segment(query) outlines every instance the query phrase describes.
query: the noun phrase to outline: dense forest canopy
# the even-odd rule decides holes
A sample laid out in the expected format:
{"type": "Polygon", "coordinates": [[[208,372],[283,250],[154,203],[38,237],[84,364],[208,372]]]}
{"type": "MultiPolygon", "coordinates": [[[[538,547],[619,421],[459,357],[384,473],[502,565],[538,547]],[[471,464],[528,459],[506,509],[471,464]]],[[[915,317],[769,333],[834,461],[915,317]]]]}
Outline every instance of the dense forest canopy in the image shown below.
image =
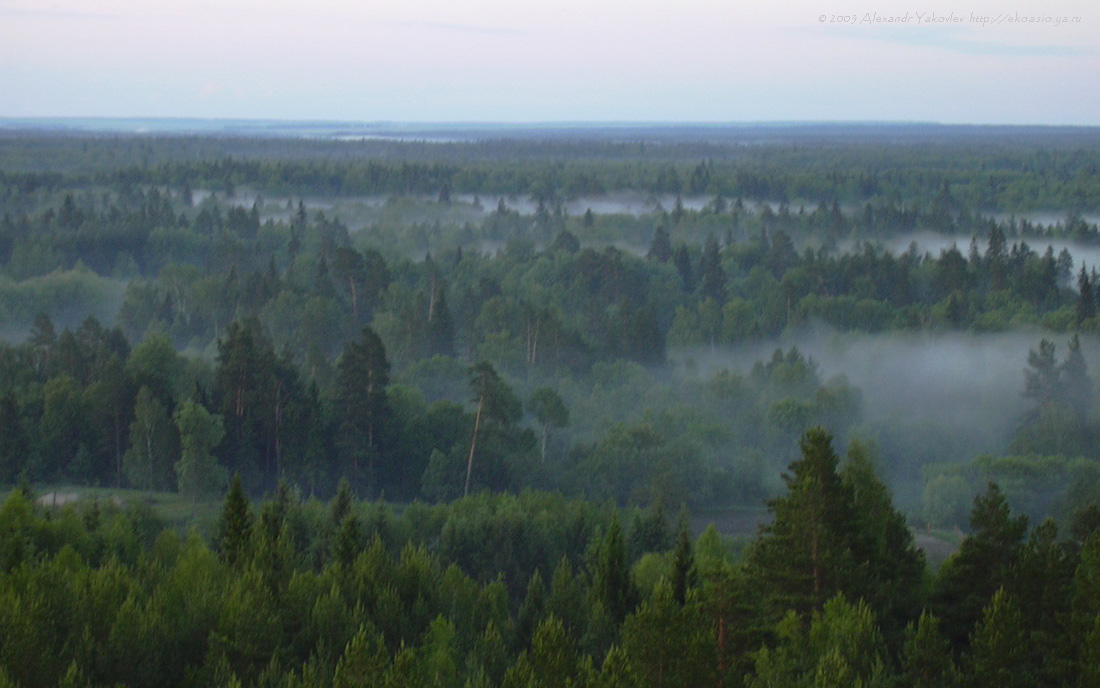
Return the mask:
{"type": "Polygon", "coordinates": [[[88,122],[63,130],[0,128],[0,485],[11,486],[0,516],[0,685],[727,685],[976,684],[1067,685],[1090,681],[1098,639],[1093,585],[1100,490],[1100,417],[1091,367],[1099,355],[1100,136],[1092,129],[861,125],[384,128],[250,123],[240,131],[86,131],[88,122]],[[150,648],[147,661],[125,661],[133,643],[150,648]],[[61,508],[67,490],[86,497],[61,508]]]}

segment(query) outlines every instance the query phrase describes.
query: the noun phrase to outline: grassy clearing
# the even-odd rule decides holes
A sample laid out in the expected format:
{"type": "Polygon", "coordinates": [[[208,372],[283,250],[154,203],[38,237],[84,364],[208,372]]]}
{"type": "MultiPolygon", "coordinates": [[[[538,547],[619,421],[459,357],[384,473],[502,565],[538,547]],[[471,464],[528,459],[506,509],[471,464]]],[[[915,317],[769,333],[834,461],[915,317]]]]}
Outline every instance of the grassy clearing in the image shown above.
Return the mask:
{"type": "MultiPolygon", "coordinates": [[[[92,487],[68,484],[31,485],[36,502],[41,506],[53,510],[60,510],[71,506],[78,509],[94,500],[102,505],[113,504],[121,508],[139,504],[148,507],[167,526],[183,532],[195,527],[201,532],[210,532],[217,520],[223,504],[222,496],[202,500],[193,505],[190,499],[178,493],[103,487],[92,487]]],[[[11,489],[0,490],[0,502],[7,499],[11,489]]]]}

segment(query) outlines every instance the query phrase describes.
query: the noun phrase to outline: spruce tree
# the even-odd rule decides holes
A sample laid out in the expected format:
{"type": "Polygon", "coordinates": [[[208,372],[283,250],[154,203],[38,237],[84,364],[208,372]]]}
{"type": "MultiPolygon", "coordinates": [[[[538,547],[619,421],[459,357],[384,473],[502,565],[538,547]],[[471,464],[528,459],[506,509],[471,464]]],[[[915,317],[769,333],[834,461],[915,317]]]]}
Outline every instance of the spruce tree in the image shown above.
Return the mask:
{"type": "Polygon", "coordinates": [[[673,556],[672,593],[673,600],[682,607],[686,602],[688,590],[695,586],[698,578],[694,560],[693,545],[687,527],[686,513],[681,516],[677,543],[673,556]]]}
{"type": "Polygon", "coordinates": [[[235,474],[225,500],[215,540],[216,549],[223,561],[232,566],[240,564],[247,554],[252,528],[252,518],[249,501],[244,493],[239,474],[235,474]]]}
{"type": "Polygon", "coordinates": [[[1079,326],[1084,322],[1097,316],[1096,299],[1089,276],[1083,264],[1078,279],[1078,296],[1076,305],[1075,318],[1076,324],[1079,326]]]}
{"type": "Polygon", "coordinates": [[[618,625],[635,608],[638,595],[631,576],[626,554],[626,547],[617,515],[613,519],[606,536],[598,547],[592,591],[597,602],[602,605],[612,620],[618,625]]]}
{"type": "Polygon", "coordinates": [[[1007,583],[1020,555],[1023,539],[1027,531],[1027,516],[1011,517],[1007,501],[996,484],[990,483],[985,493],[976,497],[970,519],[971,533],[961,544],[958,551],[942,566],[933,591],[932,608],[942,621],[944,633],[956,651],[965,649],[970,634],[996,591],[1007,583]]]}

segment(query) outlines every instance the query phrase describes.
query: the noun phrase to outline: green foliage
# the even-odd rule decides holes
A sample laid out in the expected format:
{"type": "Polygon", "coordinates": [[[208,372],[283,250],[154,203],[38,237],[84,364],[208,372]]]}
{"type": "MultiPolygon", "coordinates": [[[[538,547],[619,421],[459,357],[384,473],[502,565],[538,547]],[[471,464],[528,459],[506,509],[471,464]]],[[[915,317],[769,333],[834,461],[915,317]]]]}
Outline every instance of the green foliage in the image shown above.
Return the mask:
{"type": "Polygon", "coordinates": [[[790,472],[784,476],[789,491],[768,504],[775,516],[771,523],[761,527],[758,537],[748,552],[747,565],[780,617],[789,609],[804,617],[820,609],[826,600],[845,590],[853,591],[857,583],[857,562],[853,557],[853,540],[859,533],[852,489],[842,481],[837,471],[839,461],[831,446],[832,437],[820,427],[806,432],[801,442],[803,458],[790,465],[790,472]]]}
{"type": "Polygon", "coordinates": [[[968,665],[964,670],[971,685],[992,688],[997,686],[1020,687],[1035,685],[1035,677],[1027,670],[1030,648],[1020,612],[1013,598],[1001,587],[993,595],[974,631],[970,643],[971,650],[968,665]]]}
{"type": "Polygon", "coordinates": [[[222,559],[230,566],[240,566],[248,556],[253,527],[253,517],[250,511],[250,504],[243,490],[240,475],[235,474],[227,494],[219,522],[215,543],[215,547],[222,559]]]}
{"type": "Polygon", "coordinates": [[[180,459],[175,465],[176,478],[180,492],[191,497],[193,502],[201,497],[215,493],[223,487],[227,478],[225,469],[217,463],[212,451],[221,441],[224,435],[222,418],[209,412],[201,405],[192,401],[184,401],[175,413],[175,420],[179,433],[181,449],[180,459]]]}
{"type": "Polygon", "coordinates": [[[839,594],[815,611],[807,631],[795,614],[791,613],[780,622],[775,631],[780,641],[774,649],[764,648],[757,653],[755,673],[746,684],[754,688],[772,686],[886,686],[889,680],[886,661],[885,644],[877,628],[873,613],[865,603],[851,604],[839,594]]]}
{"type": "Polygon", "coordinates": [[[901,657],[901,676],[906,685],[915,688],[927,688],[948,687],[956,684],[958,678],[956,669],[947,639],[940,633],[939,619],[926,610],[921,615],[918,621],[907,628],[905,643],[901,657]]]}
{"type": "Polygon", "coordinates": [[[129,448],[123,458],[123,467],[129,483],[136,488],[149,490],[166,489],[172,485],[172,468],[178,462],[174,459],[176,440],[168,413],[149,388],[142,386],[137,395],[134,420],[130,427],[129,448]]]}
{"type": "Polygon", "coordinates": [[[933,592],[933,608],[943,623],[944,632],[956,650],[965,648],[968,637],[994,593],[1008,582],[1010,574],[1018,559],[1027,529],[1027,516],[1011,517],[1008,504],[996,484],[990,483],[986,492],[976,497],[970,519],[971,533],[961,544],[957,553],[944,564],[940,571],[933,592]]]}
{"type": "Polygon", "coordinates": [[[594,551],[593,576],[591,591],[595,602],[617,623],[621,623],[627,614],[632,611],[637,602],[637,592],[631,577],[626,555],[625,544],[618,518],[614,517],[603,540],[594,551]]]}

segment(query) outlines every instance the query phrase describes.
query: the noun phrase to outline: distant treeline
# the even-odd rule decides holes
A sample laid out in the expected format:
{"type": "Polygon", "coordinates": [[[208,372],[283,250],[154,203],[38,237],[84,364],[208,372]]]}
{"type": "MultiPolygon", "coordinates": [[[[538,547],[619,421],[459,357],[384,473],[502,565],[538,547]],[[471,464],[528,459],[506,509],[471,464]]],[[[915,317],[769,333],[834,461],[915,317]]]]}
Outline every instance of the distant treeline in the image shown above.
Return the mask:
{"type": "Polygon", "coordinates": [[[627,190],[690,196],[713,195],[759,200],[860,204],[882,200],[900,204],[929,203],[946,183],[956,198],[972,211],[1020,212],[1030,210],[1094,211],[1100,207],[1100,191],[1094,181],[1100,166],[1100,147],[1089,131],[995,140],[985,136],[892,142],[877,136],[868,140],[819,138],[742,143],[670,141],[648,144],[640,141],[503,139],[465,142],[331,141],[213,137],[121,137],[25,135],[0,137],[0,189],[70,188],[98,184],[150,184],[226,190],[247,186],[268,194],[345,195],[473,193],[488,195],[521,195],[547,200],[627,190]]]}

